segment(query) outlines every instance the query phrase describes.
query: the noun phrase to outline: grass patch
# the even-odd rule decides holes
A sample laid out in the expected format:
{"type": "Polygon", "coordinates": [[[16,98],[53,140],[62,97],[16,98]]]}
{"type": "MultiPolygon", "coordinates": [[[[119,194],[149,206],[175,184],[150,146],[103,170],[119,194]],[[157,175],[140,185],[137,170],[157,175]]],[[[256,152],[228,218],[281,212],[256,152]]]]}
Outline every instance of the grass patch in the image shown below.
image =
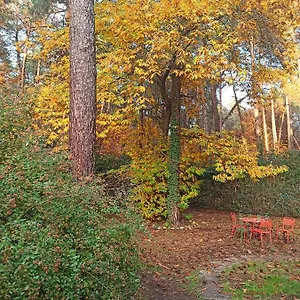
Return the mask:
{"type": "Polygon", "coordinates": [[[184,283],[183,288],[195,296],[198,300],[202,300],[204,299],[202,295],[202,282],[201,277],[199,273],[199,271],[195,271],[188,276],[186,278],[185,285],[184,283]]]}
{"type": "Polygon", "coordinates": [[[249,261],[245,263],[236,264],[224,270],[223,274],[225,291],[233,295],[233,299],[276,299],[273,297],[292,296],[296,296],[300,295],[300,260],[290,260],[288,261],[276,261],[272,262],[260,261],[249,261]]]}

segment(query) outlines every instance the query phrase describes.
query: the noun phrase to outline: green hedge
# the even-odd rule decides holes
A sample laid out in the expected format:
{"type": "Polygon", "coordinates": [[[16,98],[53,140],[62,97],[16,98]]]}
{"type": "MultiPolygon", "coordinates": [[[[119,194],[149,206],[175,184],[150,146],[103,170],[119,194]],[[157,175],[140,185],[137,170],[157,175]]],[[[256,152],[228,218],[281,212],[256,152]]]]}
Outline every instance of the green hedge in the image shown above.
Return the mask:
{"type": "Polygon", "coordinates": [[[199,197],[193,201],[193,204],[211,208],[240,211],[240,212],[267,215],[291,216],[300,217],[300,198],[299,194],[300,188],[300,151],[291,151],[278,156],[272,155],[259,162],[262,164],[285,165],[289,166],[289,171],[274,177],[266,178],[262,179],[258,182],[254,182],[248,178],[231,182],[224,183],[216,182],[209,178],[204,179],[199,197]]]}

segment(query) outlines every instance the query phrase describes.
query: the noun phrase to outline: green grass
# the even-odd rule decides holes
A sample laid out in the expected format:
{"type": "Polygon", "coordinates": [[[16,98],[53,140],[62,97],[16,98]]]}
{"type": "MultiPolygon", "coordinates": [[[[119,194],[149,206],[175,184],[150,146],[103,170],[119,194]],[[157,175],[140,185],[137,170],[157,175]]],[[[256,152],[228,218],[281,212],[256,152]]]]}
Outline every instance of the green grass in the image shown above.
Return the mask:
{"type": "Polygon", "coordinates": [[[231,293],[234,299],[274,299],[274,297],[289,296],[300,296],[300,260],[290,261],[277,261],[273,262],[251,261],[240,264],[236,264],[224,270],[223,276],[224,278],[224,286],[225,292],[231,293]]]}
{"type": "Polygon", "coordinates": [[[199,273],[199,271],[195,271],[188,276],[186,278],[186,282],[183,286],[183,288],[195,296],[198,300],[202,300],[204,299],[202,295],[202,284],[201,277],[199,273]]]}

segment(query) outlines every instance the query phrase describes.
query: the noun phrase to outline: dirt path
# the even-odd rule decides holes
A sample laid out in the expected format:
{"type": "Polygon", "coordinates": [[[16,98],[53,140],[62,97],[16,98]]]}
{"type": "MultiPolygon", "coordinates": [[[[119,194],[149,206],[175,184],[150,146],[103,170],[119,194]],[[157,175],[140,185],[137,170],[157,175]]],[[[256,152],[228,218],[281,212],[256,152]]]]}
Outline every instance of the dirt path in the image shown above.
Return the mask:
{"type": "MultiPolygon", "coordinates": [[[[141,244],[143,259],[148,266],[147,271],[143,272],[143,287],[136,299],[163,300],[189,300],[200,299],[211,300],[232,299],[223,293],[220,276],[223,269],[238,261],[242,262],[248,259],[263,259],[270,257],[284,256],[289,257],[300,257],[300,244],[297,238],[295,243],[288,245],[275,242],[269,245],[262,251],[258,242],[253,241],[249,244],[245,243],[238,237],[231,239],[230,234],[231,223],[229,213],[216,211],[199,211],[192,211],[193,217],[192,221],[185,221],[180,229],[164,229],[162,223],[149,224],[150,235],[143,238],[141,244]]],[[[279,224],[282,218],[272,218],[275,229],[279,224]]],[[[300,219],[297,223],[296,232],[300,233],[300,219]]]]}

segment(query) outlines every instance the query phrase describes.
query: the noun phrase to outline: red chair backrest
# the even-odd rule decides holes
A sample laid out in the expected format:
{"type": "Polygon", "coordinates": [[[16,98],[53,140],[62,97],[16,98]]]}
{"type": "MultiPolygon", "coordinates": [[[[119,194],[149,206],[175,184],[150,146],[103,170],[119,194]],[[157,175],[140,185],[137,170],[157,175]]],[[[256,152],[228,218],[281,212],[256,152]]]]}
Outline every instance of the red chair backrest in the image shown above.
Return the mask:
{"type": "Polygon", "coordinates": [[[283,220],[283,226],[284,228],[288,227],[289,228],[294,229],[295,225],[295,219],[293,218],[284,217],[283,220]]]}
{"type": "Polygon", "coordinates": [[[236,223],[237,218],[236,220],[236,214],[233,212],[231,212],[230,215],[231,215],[231,219],[233,223],[236,223]]]}
{"type": "Polygon", "coordinates": [[[263,219],[262,219],[259,226],[260,229],[266,229],[271,230],[272,228],[272,224],[271,220],[263,219]]]}

